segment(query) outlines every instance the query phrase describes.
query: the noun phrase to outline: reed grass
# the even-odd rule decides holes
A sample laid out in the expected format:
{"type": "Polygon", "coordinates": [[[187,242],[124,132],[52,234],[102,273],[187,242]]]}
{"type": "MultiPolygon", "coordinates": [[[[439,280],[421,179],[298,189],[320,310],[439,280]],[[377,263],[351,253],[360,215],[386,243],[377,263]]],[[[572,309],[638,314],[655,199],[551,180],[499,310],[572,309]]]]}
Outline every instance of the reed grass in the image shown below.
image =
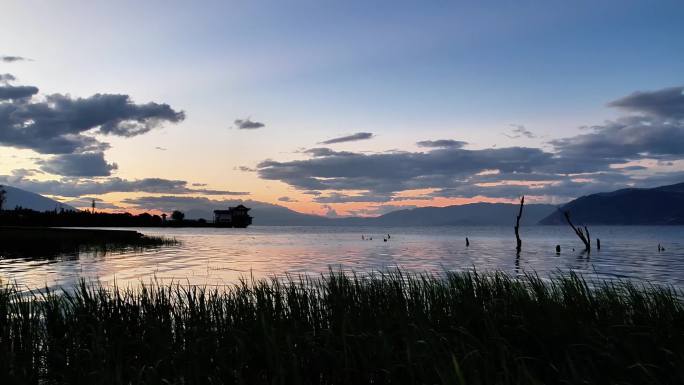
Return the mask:
{"type": "Polygon", "coordinates": [[[440,276],[395,271],[364,276],[333,271],[319,277],[294,277],[243,282],[223,288],[152,284],[133,289],[82,283],[70,291],[21,293],[11,284],[0,289],[0,384],[455,384],[672,384],[684,382],[684,312],[678,291],[672,288],[613,281],[588,283],[583,277],[572,273],[547,280],[532,274],[516,278],[502,273],[480,274],[476,272],[446,273],[440,276]]]}

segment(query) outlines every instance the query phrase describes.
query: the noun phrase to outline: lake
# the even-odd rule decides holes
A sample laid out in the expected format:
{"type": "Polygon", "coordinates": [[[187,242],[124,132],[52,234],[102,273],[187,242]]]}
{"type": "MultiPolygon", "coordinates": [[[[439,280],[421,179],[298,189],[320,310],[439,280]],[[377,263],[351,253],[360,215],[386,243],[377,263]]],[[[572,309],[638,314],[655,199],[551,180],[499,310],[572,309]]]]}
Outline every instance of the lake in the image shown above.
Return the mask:
{"type": "Polygon", "coordinates": [[[625,278],[684,287],[684,226],[594,226],[590,228],[593,244],[597,236],[601,241],[602,250],[584,254],[582,243],[568,226],[531,226],[521,228],[523,250],[518,259],[515,253],[515,239],[512,227],[468,227],[464,226],[380,228],[346,227],[278,227],[254,226],[247,229],[211,228],[151,228],[135,229],[147,235],[173,237],[180,241],[180,245],[142,251],[126,251],[103,254],[85,253],[48,258],[0,258],[0,276],[4,282],[15,281],[24,288],[67,287],[74,285],[80,277],[120,286],[135,285],[152,281],[205,285],[223,285],[237,282],[240,278],[280,276],[284,274],[319,273],[341,268],[363,273],[397,267],[418,272],[438,272],[475,268],[479,271],[499,270],[515,274],[533,271],[545,276],[560,272],[575,271],[601,278],[625,278]],[[556,243],[562,247],[561,254],[555,254],[556,243]],[[665,246],[665,251],[657,252],[657,244],[665,246]],[[465,245],[465,236],[470,238],[470,248],[465,245]],[[391,237],[387,243],[382,240],[389,233],[391,237]],[[361,240],[362,234],[374,240],[361,240]]]}

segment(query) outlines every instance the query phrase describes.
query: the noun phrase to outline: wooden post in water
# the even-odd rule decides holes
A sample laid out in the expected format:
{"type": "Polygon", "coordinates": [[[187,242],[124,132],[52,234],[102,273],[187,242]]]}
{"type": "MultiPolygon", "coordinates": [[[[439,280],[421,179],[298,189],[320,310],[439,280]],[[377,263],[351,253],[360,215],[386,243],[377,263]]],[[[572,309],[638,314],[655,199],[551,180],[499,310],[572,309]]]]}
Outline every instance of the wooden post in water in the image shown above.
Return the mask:
{"type": "Polygon", "coordinates": [[[515,232],[516,240],[516,251],[518,255],[521,251],[522,245],[521,237],[520,239],[519,232],[520,222],[523,211],[524,203],[524,196],[521,197],[519,212],[516,219],[516,224],[514,228],[515,232]]]}

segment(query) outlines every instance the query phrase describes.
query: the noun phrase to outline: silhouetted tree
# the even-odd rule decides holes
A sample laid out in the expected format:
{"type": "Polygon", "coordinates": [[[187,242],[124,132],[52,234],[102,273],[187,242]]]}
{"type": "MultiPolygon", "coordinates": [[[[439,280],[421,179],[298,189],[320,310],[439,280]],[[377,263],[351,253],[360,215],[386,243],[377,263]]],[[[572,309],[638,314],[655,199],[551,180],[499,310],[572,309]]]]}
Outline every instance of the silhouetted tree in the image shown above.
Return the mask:
{"type": "Polygon", "coordinates": [[[175,221],[179,221],[179,222],[184,220],[185,214],[182,212],[178,210],[174,210],[171,215],[171,219],[175,221]]]}
{"type": "Polygon", "coordinates": [[[0,211],[4,210],[3,209],[4,204],[6,200],[6,190],[5,190],[3,185],[0,185],[0,211]]]}

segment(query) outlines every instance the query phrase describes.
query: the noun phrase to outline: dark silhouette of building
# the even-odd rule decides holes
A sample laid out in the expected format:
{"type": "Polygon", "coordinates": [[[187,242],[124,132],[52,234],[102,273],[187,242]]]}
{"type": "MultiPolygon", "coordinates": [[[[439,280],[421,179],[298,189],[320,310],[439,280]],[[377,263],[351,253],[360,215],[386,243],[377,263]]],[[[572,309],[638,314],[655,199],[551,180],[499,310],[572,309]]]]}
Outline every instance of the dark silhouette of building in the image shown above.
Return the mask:
{"type": "Polygon", "coordinates": [[[214,225],[218,227],[230,227],[245,228],[252,224],[252,217],[247,213],[250,209],[241,204],[235,207],[229,207],[228,210],[214,210],[214,225]]]}

